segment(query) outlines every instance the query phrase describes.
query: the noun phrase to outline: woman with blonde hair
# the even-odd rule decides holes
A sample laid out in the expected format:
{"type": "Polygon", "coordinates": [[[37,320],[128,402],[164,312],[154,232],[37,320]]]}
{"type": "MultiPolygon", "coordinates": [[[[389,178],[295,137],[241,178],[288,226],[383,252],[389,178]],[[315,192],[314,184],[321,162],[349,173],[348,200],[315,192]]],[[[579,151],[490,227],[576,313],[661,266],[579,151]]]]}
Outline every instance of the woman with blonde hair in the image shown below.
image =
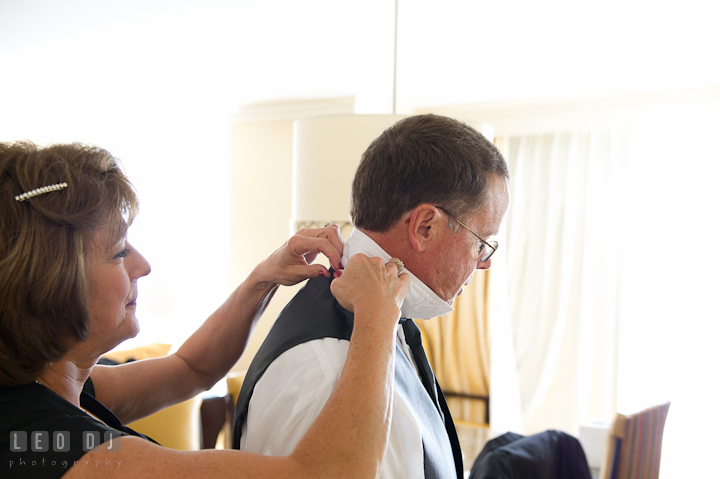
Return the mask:
{"type": "Polygon", "coordinates": [[[355,324],[347,360],[336,389],[321,414],[290,456],[270,457],[234,450],[177,451],[165,448],[123,425],[189,398],[213,386],[237,362],[256,323],[278,287],[329,274],[324,266],[310,263],[322,252],[339,269],[343,243],[336,226],[301,231],[254,269],[251,274],[173,355],[116,366],[96,366],[98,357],[139,332],[135,311],[138,294],[137,280],[151,271],[148,263],[126,240],[126,232],[139,208],[135,192],[116,159],[105,150],[78,144],[56,145],[42,149],[30,143],[0,144],[0,469],[3,477],[155,477],[309,477],[377,478],[388,436],[394,361],[394,331],[409,278],[398,274],[397,265],[357,255],[331,286],[342,307],[355,312],[355,324]],[[97,441],[94,448],[87,448],[88,433],[97,441]]]}

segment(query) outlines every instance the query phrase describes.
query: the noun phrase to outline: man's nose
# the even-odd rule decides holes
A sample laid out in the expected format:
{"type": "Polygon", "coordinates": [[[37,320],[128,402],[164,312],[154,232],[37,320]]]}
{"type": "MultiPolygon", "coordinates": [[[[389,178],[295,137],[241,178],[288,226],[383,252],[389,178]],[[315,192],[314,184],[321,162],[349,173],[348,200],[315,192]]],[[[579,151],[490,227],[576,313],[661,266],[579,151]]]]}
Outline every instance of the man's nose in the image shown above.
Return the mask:
{"type": "Polygon", "coordinates": [[[489,258],[485,261],[480,261],[479,259],[477,264],[476,269],[482,270],[486,270],[490,268],[492,263],[492,258],[489,258]]]}

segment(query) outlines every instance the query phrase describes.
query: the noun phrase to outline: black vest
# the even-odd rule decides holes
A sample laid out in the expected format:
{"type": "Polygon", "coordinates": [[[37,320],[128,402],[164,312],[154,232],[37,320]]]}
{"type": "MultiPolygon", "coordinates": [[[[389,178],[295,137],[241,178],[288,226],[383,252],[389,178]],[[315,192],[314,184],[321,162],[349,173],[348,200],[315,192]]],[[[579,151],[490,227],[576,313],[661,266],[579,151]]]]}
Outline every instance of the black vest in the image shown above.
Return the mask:
{"type": "MultiPolygon", "coordinates": [[[[300,344],[321,338],[335,338],[349,341],[352,333],[354,316],[339,305],[330,291],[331,278],[318,277],[308,281],[305,285],[286,306],[278,317],[252,362],[242,385],[236,405],[233,422],[233,448],[239,449],[242,427],[247,418],[249,404],[255,386],[271,363],[284,352],[300,344]]],[[[440,387],[435,381],[439,405],[431,399],[404,353],[399,348],[396,352],[395,383],[395,393],[402,396],[418,416],[423,434],[426,477],[449,477],[448,471],[455,467],[452,477],[463,478],[462,457],[456,432],[440,387]],[[421,417],[432,409],[432,416],[421,417]],[[427,468],[435,469],[437,463],[439,469],[432,472],[427,468]],[[452,458],[446,457],[452,453],[452,458]]]]}

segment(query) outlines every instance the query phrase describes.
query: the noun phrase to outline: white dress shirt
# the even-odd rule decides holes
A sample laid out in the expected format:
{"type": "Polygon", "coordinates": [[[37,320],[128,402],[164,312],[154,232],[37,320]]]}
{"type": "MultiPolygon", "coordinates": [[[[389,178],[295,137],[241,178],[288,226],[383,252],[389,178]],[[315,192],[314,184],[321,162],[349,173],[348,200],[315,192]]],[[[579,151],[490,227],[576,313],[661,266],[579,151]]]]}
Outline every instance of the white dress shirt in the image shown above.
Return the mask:
{"type": "MultiPolygon", "coordinates": [[[[267,369],[256,385],[249,406],[247,419],[242,428],[240,449],[271,456],[289,455],[317,417],[334,389],[343,368],[350,342],[333,338],[324,338],[307,342],[294,347],[280,355],[267,369]]],[[[381,475],[382,479],[424,478],[422,435],[421,427],[408,406],[399,394],[394,394],[392,418],[389,441],[384,458],[381,475]]],[[[401,311],[404,318],[427,319],[448,314],[453,308],[408,271],[411,279],[401,311]]],[[[380,257],[386,262],[390,259],[389,255],[364,233],[355,228],[346,242],[342,259],[344,266],[352,255],[362,253],[372,257],[380,257]]],[[[402,328],[398,324],[396,341],[414,366],[414,361],[405,340],[402,328]]]]}

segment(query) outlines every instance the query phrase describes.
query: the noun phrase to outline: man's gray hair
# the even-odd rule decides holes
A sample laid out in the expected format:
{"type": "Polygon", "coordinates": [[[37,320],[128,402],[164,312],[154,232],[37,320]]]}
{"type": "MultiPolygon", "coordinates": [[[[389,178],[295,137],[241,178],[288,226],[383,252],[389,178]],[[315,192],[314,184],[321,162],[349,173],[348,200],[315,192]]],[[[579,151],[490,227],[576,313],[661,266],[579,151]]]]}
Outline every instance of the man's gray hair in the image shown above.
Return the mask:
{"type": "Polygon", "coordinates": [[[464,219],[481,207],[485,201],[489,175],[510,178],[506,162],[497,147],[477,131],[464,123],[450,118],[432,114],[407,117],[387,129],[375,139],[363,154],[353,181],[350,211],[354,226],[368,231],[385,232],[407,212],[421,204],[430,204],[442,207],[457,218],[464,219]]]}

